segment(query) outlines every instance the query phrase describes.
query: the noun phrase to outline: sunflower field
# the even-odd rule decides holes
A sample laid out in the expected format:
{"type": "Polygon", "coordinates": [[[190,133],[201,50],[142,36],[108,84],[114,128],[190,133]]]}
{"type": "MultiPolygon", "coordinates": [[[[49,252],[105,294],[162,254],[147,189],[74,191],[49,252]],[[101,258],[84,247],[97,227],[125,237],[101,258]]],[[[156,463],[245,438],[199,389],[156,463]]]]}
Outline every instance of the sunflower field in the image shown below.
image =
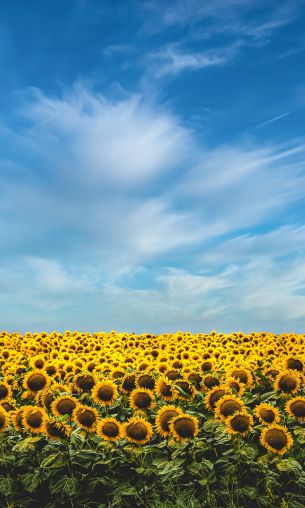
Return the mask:
{"type": "Polygon", "coordinates": [[[56,332],[35,334],[0,333],[0,507],[154,507],[175,508],[252,507],[301,508],[305,506],[305,335],[288,334],[276,335],[269,333],[195,334],[180,332],[160,335],[116,333],[84,333],[67,331],[62,334],[56,332]]]}

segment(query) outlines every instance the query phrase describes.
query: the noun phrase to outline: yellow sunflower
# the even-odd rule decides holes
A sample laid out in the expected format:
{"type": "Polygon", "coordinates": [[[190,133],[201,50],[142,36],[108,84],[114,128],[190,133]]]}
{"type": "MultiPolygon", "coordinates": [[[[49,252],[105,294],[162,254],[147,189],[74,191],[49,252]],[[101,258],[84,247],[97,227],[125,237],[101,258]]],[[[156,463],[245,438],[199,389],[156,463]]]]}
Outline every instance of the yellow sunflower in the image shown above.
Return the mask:
{"type": "Polygon", "coordinates": [[[288,395],[294,393],[300,389],[301,383],[300,375],[297,370],[287,369],[287,370],[280,372],[277,376],[274,383],[274,389],[282,392],[284,395],[288,395]]]}
{"type": "Polygon", "coordinates": [[[77,399],[69,395],[65,395],[55,398],[55,399],[51,404],[51,410],[54,416],[63,416],[67,415],[71,417],[74,410],[77,406],[78,402],[77,399]]]}
{"type": "Polygon", "coordinates": [[[12,396],[12,389],[10,385],[5,381],[1,381],[0,384],[0,402],[4,402],[11,398],[12,396]]]}
{"type": "Polygon", "coordinates": [[[169,424],[171,435],[172,433],[177,441],[184,441],[197,435],[199,431],[198,419],[192,416],[183,413],[171,419],[169,424]]]}
{"type": "Polygon", "coordinates": [[[32,371],[25,376],[23,382],[23,386],[26,391],[33,395],[35,395],[39,392],[48,388],[50,384],[50,379],[48,375],[44,371],[40,370],[34,370],[36,371],[32,371]]]}
{"type": "Polygon", "coordinates": [[[92,397],[96,404],[101,404],[105,406],[109,406],[113,404],[117,397],[117,387],[112,381],[108,380],[109,381],[101,381],[96,384],[92,392],[92,397]]]}
{"type": "Polygon", "coordinates": [[[259,420],[263,425],[267,425],[276,424],[280,422],[280,414],[279,409],[269,404],[263,403],[255,407],[255,414],[259,420]]]}
{"type": "Polygon", "coordinates": [[[172,382],[164,376],[160,376],[156,384],[156,388],[155,388],[157,395],[161,398],[166,401],[172,401],[176,398],[177,394],[172,382]]]}
{"type": "Polygon", "coordinates": [[[261,434],[260,441],[261,443],[267,450],[277,454],[282,455],[287,452],[292,445],[293,441],[292,437],[285,426],[284,426],[274,424],[265,428],[264,428],[261,434]]]}
{"type": "Polygon", "coordinates": [[[227,417],[232,416],[235,412],[239,412],[243,410],[245,406],[242,400],[237,397],[238,396],[232,395],[225,395],[217,401],[215,405],[215,415],[219,418],[224,421],[227,417]]]}
{"type": "Polygon", "coordinates": [[[214,388],[213,388],[208,392],[204,399],[206,408],[211,411],[213,411],[218,400],[219,400],[224,396],[227,394],[231,393],[231,390],[225,385],[221,385],[214,388]]]}
{"type": "Polygon", "coordinates": [[[87,432],[95,432],[99,419],[99,415],[96,409],[92,407],[84,405],[78,404],[74,410],[72,414],[73,420],[78,427],[80,427],[87,432]]]}
{"type": "Polygon", "coordinates": [[[10,422],[9,412],[8,414],[4,409],[0,409],[0,433],[4,432],[8,427],[10,422]]]}
{"type": "Polygon", "coordinates": [[[45,421],[42,431],[46,436],[49,440],[56,441],[62,441],[66,439],[70,436],[71,432],[71,427],[68,425],[61,422],[57,421],[54,419],[49,419],[45,421]]]}
{"type": "Polygon", "coordinates": [[[90,373],[86,374],[79,373],[74,379],[74,386],[75,390],[79,393],[86,393],[91,392],[91,391],[94,387],[96,383],[96,379],[94,375],[90,373]]]}
{"type": "Polygon", "coordinates": [[[122,427],[123,435],[129,442],[139,444],[145,444],[150,441],[153,433],[151,424],[143,418],[138,417],[129,419],[122,427]]]}
{"type": "Polygon", "coordinates": [[[103,439],[107,441],[117,442],[122,436],[122,426],[120,422],[114,418],[104,418],[99,421],[99,422],[97,426],[97,434],[103,439]]]}
{"type": "Polygon", "coordinates": [[[239,434],[243,436],[247,435],[249,431],[251,431],[254,423],[251,415],[245,411],[240,411],[235,413],[231,416],[227,417],[225,421],[229,434],[239,434]]]}
{"type": "Polygon", "coordinates": [[[152,409],[154,406],[154,395],[152,391],[148,389],[143,388],[141,389],[136,389],[131,393],[129,398],[130,406],[134,409],[141,410],[152,409]]]}
{"type": "Polygon", "coordinates": [[[36,406],[25,406],[23,410],[22,419],[22,424],[25,429],[29,432],[36,434],[42,432],[43,427],[47,419],[47,415],[44,409],[40,408],[36,406]]]}
{"type": "Polygon", "coordinates": [[[303,422],[305,421],[305,398],[303,397],[297,397],[288,401],[285,408],[289,416],[296,418],[298,421],[303,422]]]}
{"type": "Polygon", "coordinates": [[[156,419],[155,423],[156,423],[157,432],[163,437],[167,437],[170,433],[170,429],[169,424],[171,420],[175,417],[180,415],[183,414],[182,410],[179,408],[173,405],[166,405],[168,406],[164,406],[157,412],[156,419]]]}

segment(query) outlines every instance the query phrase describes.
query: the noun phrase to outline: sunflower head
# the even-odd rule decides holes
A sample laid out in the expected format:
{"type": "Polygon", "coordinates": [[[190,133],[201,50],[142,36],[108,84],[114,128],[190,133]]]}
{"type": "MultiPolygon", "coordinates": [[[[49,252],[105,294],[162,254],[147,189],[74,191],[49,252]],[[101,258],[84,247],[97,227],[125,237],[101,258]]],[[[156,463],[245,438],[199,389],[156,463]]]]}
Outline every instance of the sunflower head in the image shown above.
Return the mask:
{"type": "Polygon", "coordinates": [[[183,413],[171,419],[169,425],[171,434],[179,441],[184,441],[194,437],[198,434],[199,430],[198,419],[189,415],[183,413]]]}
{"type": "Polygon", "coordinates": [[[247,386],[251,386],[253,383],[253,377],[250,371],[251,370],[245,369],[247,368],[237,367],[239,368],[235,368],[230,371],[230,377],[231,377],[242,383],[247,386]]]}
{"type": "Polygon", "coordinates": [[[14,427],[17,432],[21,432],[23,429],[23,424],[22,419],[23,415],[23,411],[25,407],[25,406],[22,407],[14,411],[12,415],[12,420],[14,427]]]}
{"type": "Polygon", "coordinates": [[[46,372],[42,370],[37,370],[29,373],[24,377],[23,386],[25,390],[26,390],[33,395],[35,395],[43,390],[45,390],[49,387],[50,383],[50,379],[46,372]]]}
{"type": "Polygon", "coordinates": [[[121,392],[126,393],[124,394],[129,394],[135,389],[136,385],[136,378],[135,374],[126,374],[123,378],[121,382],[120,388],[121,392]]]}
{"type": "Polygon", "coordinates": [[[235,412],[239,412],[244,409],[244,405],[243,401],[234,395],[225,395],[216,402],[215,409],[215,413],[217,417],[224,421],[227,417],[232,416],[235,412]]]}
{"type": "Polygon", "coordinates": [[[71,417],[72,414],[78,403],[77,399],[69,395],[65,395],[55,398],[51,404],[51,410],[53,415],[58,416],[66,416],[71,417]]]}
{"type": "Polygon", "coordinates": [[[12,389],[10,385],[5,381],[1,381],[0,384],[0,402],[4,402],[11,398],[12,394],[12,389]]]}
{"type": "Polygon", "coordinates": [[[292,436],[288,431],[286,427],[274,424],[263,429],[260,439],[261,444],[268,450],[276,454],[282,455],[287,452],[290,447],[292,446],[293,442],[292,436]]]}
{"type": "Polygon", "coordinates": [[[151,409],[154,405],[154,395],[152,391],[148,389],[143,388],[141,389],[135,389],[130,395],[130,405],[133,409],[142,410],[151,409]]]}
{"type": "Polygon", "coordinates": [[[158,432],[161,436],[165,438],[166,437],[170,434],[170,429],[169,425],[171,420],[177,416],[183,414],[182,410],[179,408],[175,406],[171,405],[166,405],[168,406],[163,406],[158,412],[156,416],[156,427],[158,432]]]}
{"type": "Polygon", "coordinates": [[[301,373],[303,372],[304,366],[303,362],[301,359],[292,357],[288,357],[285,361],[284,364],[286,369],[296,370],[301,373]]]}
{"type": "Polygon", "coordinates": [[[4,432],[8,427],[10,422],[10,420],[9,413],[8,413],[2,408],[0,408],[0,433],[4,432]]]}
{"type": "Polygon", "coordinates": [[[72,414],[73,420],[77,426],[81,428],[87,432],[95,432],[99,419],[99,415],[96,409],[92,407],[84,405],[78,404],[74,410],[72,414]]]}
{"type": "Polygon", "coordinates": [[[163,376],[160,376],[158,380],[156,386],[156,392],[159,397],[166,401],[172,401],[176,398],[177,394],[175,388],[174,390],[173,384],[167,377],[163,376]]]}
{"type": "Polygon", "coordinates": [[[45,423],[43,427],[43,432],[49,440],[56,441],[62,441],[66,439],[70,436],[71,432],[71,427],[68,425],[61,422],[57,421],[54,419],[48,419],[45,423]]]}
{"type": "Polygon", "coordinates": [[[139,444],[145,444],[151,440],[152,434],[152,427],[149,422],[142,418],[137,417],[135,418],[131,418],[128,422],[124,423],[122,427],[123,435],[129,442],[139,444]]]}
{"type": "Polygon", "coordinates": [[[252,429],[254,423],[251,415],[245,411],[239,411],[228,417],[225,421],[229,434],[239,434],[243,436],[246,436],[248,432],[252,429]]]}
{"type": "Polygon", "coordinates": [[[117,442],[122,436],[122,426],[120,422],[114,418],[104,418],[99,421],[97,428],[97,434],[103,439],[107,441],[117,442]]]}
{"type": "Polygon", "coordinates": [[[82,393],[89,393],[94,388],[96,381],[96,380],[93,374],[91,373],[84,374],[80,373],[75,378],[74,382],[74,386],[77,392],[82,393]]]}
{"type": "Polygon", "coordinates": [[[205,397],[205,405],[208,410],[213,411],[218,400],[225,396],[227,394],[232,393],[226,385],[221,385],[214,388],[213,388],[209,391],[205,397]]]}
{"type": "Polygon", "coordinates": [[[151,374],[143,372],[137,377],[136,382],[136,386],[139,388],[144,388],[152,390],[155,388],[155,380],[153,376],[151,374]]]}
{"type": "Polygon", "coordinates": [[[226,383],[225,383],[232,392],[238,394],[236,395],[241,396],[244,394],[246,385],[235,378],[230,376],[226,379],[226,383]]]}
{"type": "Polygon", "coordinates": [[[117,397],[117,388],[113,381],[110,380],[106,381],[101,381],[96,384],[92,392],[92,397],[96,404],[105,406],[109,406],[113,404],[117,397]]]}
{"type": "Polygon", "coordinates": [[[279,423],[280,419],[280,414],[278,408],[275,407],[269,404],[263,403],[255,407],[255,414],[259,420],[263,425],[268,425],[275,424],[279,423]]]}
{"type": "Polygon", "coordinates": [[[305,398],[303,397],[297,397],[288,401],[286,405],[286,410],[289,415],[290,416],[296,419],[301,422],[305,422],[305,398]]]}
{"type": "Polygon", "coordinates": [[[274,389],[281,391],[284,395],[288,395],[294,393],[300,389],[301,383],[300,374],[295,370],[289,369],[279,373],[276,378],[274,385],[274,389]]]}
{"type": "Polygon", "coordinates": [[[44,409],[40,408],[36,406],[26,406],[23,411],[22,418],[22,424],[25,429],[29,432],[36,434],[42,432],[45,423],[47,419],[47,415],[44,409]]]}

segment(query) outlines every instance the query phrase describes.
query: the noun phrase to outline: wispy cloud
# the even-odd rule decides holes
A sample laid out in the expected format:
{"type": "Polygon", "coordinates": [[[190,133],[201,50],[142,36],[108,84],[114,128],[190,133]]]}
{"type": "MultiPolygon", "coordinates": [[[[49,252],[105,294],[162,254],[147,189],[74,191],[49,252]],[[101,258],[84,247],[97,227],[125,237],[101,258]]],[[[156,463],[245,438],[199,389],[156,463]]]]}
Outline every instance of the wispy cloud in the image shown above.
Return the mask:
{"type": "Polygon", "coordinates": [[[305,199],[305,148],[302,139],[282,145],[270,144],[258,147],[254,142],[208,148],[198,142],[195,135],[164,105],[146,101],[139,95],[112,99],[96,94],[83,86],[60,97],[48,97],[37,91],[25,99],[19,112],[23,121],[18,131],[1,130],[4,138],[1,168],[1,268],[0,299],[5,309],[15,301],[16,314],[11,312],[5,322],[7,327],[39,325],[85,327],[89,315],[93,328],[115,327],[160,330],[174,327],[205,328],[250,326],[258,309],[268,324],[275,325],[278,308],[283,320],[291,313],[291,322],[297,326],[304,315],[303,265],[298,253],[305,251],[304,223],[289,227],[287,216],[293,221],[293,210],[305,199]],[[270,223],[270,232],[265,234],[249,232],[270,223]],[[263,308],[254,303],[252,295],[270,302],[263,308]],[[40,321],[34,318],[38,311],[42,315],[48,309],[48,317],[40,321]],[[234,308],[240,308],[239,321],[231,316],[234,308]],[[287,274],[282,283],[279,276],[282,269],[287,274]],[[293,258],[293,262],[282,260],[281,256],[293,258]],[[272,290],[279,296],[271,301],[272,290]],[[265,255],[259,253],[260,244],[265,255]],[[82,309],[82,317],[75,309],[82,309]]]}

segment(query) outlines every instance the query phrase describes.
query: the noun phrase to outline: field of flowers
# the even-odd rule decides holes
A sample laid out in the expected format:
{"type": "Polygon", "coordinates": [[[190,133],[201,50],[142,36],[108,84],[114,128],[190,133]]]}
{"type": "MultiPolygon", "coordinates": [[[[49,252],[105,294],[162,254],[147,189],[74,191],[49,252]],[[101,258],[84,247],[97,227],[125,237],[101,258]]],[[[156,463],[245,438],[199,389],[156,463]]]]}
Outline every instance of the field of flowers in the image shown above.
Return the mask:
{"type": "Polygon", "coordinates": [[[301,508],[305,506],[305,392],[304,351],[305,335],[260,333],[206,334],[177,333],[160,335],[116,333],[83,333],[66,331],[63,335],[56,332],[24,335],[1,332],[0,337],[0,505],[10,507],[163,507],[193,508],[206,507],[252,507],[301,508]]]}

